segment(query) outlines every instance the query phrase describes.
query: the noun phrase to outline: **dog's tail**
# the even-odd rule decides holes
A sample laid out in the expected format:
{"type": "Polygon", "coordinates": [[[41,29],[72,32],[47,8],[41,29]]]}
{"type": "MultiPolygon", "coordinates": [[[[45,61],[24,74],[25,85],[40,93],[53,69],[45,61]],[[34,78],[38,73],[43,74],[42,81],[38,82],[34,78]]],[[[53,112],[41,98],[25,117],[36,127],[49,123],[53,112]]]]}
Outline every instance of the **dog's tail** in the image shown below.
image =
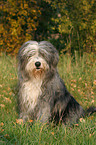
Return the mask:
{"type": "Polygon", "coordinates": [[[86,111],[85,109],[85,116],[89,116],[93,114],[95,111],[96,113],[96,107],[92,106],[93,107],[89,107],[86,111]]]}

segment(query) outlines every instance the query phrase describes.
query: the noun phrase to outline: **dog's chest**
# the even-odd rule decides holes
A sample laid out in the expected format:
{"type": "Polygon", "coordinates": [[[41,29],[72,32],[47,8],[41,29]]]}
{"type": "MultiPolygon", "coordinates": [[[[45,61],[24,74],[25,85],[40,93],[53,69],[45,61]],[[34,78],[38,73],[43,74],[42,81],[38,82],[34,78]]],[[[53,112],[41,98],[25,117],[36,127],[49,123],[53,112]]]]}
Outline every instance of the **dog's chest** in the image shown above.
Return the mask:
{"type": "Polygon", "coordinates": [[[38,98],[42,93],[41,89],[42,81],[39,79],[34,79],[34,80],[26,82],[25,84],[24,82],[22,93],[22,98],[25,105],[28,110],[29,111],[35,108],[36,104],[37,104],[38,98]]]}

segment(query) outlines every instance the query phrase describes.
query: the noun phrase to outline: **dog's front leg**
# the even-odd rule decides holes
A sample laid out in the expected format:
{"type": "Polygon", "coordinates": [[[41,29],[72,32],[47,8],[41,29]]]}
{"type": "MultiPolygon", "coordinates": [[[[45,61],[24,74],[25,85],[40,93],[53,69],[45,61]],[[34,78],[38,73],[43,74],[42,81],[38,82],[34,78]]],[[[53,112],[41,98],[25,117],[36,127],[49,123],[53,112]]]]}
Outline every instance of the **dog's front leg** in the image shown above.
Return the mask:
{"type": "Polygon", "coordinates": [[[50,109],[50,105],[48,104],[46,104],[42,107],[41,107],[37,114],[37,120],[44,123],[49,121],[49,119],[51,116],[50,109]]]}

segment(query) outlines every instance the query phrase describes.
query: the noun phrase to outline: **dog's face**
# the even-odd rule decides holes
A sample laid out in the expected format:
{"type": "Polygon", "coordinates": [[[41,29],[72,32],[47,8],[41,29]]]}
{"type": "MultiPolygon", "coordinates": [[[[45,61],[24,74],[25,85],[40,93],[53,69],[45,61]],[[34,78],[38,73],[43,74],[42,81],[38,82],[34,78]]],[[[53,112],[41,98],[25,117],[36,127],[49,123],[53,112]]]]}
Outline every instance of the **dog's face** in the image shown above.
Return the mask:
{"type": "Polygon", "coordinates": [[[19,67],[21,71],[24,71],[27,76],[31,78],[34,77],[44,77],[44,76],[47,72],[51,70],[51,68],[56,68],[57,64],[58,64],[59,56],[57,51],[51,43],[44,41],[43,41],[39,43],[35,41],[29,41],[25,43],[24,43],[20,49],[19,52],[18,56],[19,60],[19,65],[20,65],[19,67]]]}

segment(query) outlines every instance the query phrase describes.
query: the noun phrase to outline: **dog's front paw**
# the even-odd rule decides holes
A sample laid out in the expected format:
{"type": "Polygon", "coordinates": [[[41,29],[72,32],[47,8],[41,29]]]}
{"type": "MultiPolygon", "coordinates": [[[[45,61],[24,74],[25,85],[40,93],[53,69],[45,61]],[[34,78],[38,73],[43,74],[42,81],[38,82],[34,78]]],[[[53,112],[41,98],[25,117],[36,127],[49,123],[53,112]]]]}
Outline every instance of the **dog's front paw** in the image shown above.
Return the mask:
{"type": "Polygon", "coordinates": [[[29,116],[28,115],[24,113],[20,113],[20,114],[19,118],[23,120],[23,124],[24,123],[29,120],[29,116]]]}

